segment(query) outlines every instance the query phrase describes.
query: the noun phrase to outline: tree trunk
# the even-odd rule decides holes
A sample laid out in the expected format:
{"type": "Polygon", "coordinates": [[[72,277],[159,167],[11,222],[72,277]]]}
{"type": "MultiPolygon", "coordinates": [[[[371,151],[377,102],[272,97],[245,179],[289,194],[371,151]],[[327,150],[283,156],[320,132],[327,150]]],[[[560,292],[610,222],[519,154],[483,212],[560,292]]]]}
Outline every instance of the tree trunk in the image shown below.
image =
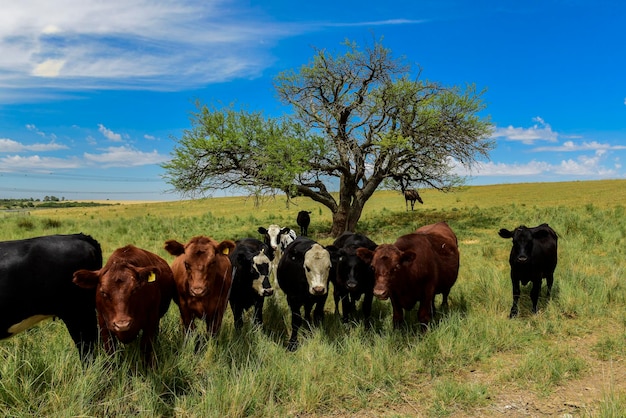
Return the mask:
{"type": "Polygon", "coordinates": [[[337,212],[333,213],[333,221],[331,229],[331,233],[332,237],[336,238],[344,232],[349,231],[354,232],[357,224],[361,216],[364,205],[356,197],[352,197],[352,205],[339,205],[337,212]]]}

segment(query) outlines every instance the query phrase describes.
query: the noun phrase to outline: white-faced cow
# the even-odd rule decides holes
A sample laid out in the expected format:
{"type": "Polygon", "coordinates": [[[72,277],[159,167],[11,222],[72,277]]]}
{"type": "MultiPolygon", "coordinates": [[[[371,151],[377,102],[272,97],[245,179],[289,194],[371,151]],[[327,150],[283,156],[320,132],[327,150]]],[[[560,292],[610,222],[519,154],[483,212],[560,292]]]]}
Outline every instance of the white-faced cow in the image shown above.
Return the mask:
{"type": "Polygon", "coordinates": [[[297,236],[295,231],[287,227],[283,228],[275,224],[271,224],[267,229],[259,226],[258,231],[263,237],[263,241],[269,248],[268,256],[271,262],[270,267],[271,274],[273,275],[275,287],[278,288],[279,286],[276,272],[278,264],[286,247],[295,240],[297,236]]]}
{"type": "Polygon", "coordinates": [[[543,277],[547,280],[547,297],[550,297],[551,290],[553,283],[553,276],[557,263],[557,244],[558,238],[556,232],[545,223],[536,227],[529,228],[524,226],[519,226],[514,230],[500,229],[499,234],[502,238],[512,238],[513,245],[509,259],[511,270],[510,274],[512,283],[513,295],[513,303],[510,313],[510,319],[518,315],[518,303],[520,295],[520,283],[525,286],[530,282],[532,283],[531,297],[533,314],[537,312],[537,306],[543,277]]]}
{"type": "Polygon", "coordinates": [[[233,268],[233,281],[229,299],[234,318],[235,329],[243,328],[243,312],[254,306],[254,321],[261,326],[263,322],[262,314],[265,297],[270,296],[274,293],[269,280],[270,261],[267,256],[268,246],[258,239],[246,238],[236,242],[236,246],[230,257],[233,268]]]}
{"type": "Polygon", "coordinates": [[[106,351],[112,354],[114,347],[114,337],[122,343],[127,344],[136,339],[141,331],[140,345],[144,358],[148,363],[152,358],[152,347],[159,330],[160,319],[167,311],[176,291],[172,272],[166,261],[157,255],[131,245],[114,250],[104,267],[98,270],[81,269],[75,272],[73,281],[79,286],[88,289],[96,289],[95,300],[101,337],[106,351]]]}
{"type": "Polygon", "coordinates": [[[459,264],[459,254],[456,235],[445,222],[420,227],[413,233],[399,237],[394,244],[381,244],[373,251],[362,247],[357,250],[357,255],[370,264],[374,270],[375,277],[374,296],[382,300],[390,298],[393,309],[393,327],[398,327],[404,320],[404,310],[411,310],[419,301],[418,319],[425,331],[435,312],[435,294],[443,294],[442,308],[446,308],[448,295],[458,276],[459,264]]]}
{"type": "Polygon", "coordinates": [[[335,309],[337,313],[340,300],[342,302],[343,321],[348,322],[355,308],[355,303],[363,296],[362,310],[365,324],[368,325],[371,312],[374,283],[374,273],[369,264],[364,262],[356,253],[357,249],[363,247],[373,251],[378,245],[364,235],[350,232],[346,232],[335,240],[333,244],[337,249],[336,253],[330,252],[336,267],[336,275],[330,278],[334,285],[334,293],[335,309]]]}
{"type": "Polygon", "coordinates": [[[172,268],[178,293],[178,302],[183,325],[186,333],[194,329],[194,319],[199,318],[206,322],[207,332],[214,337],[219,332],[227,305],[232,283],[232,266],[228,255],[235,247],[234,241],[226,240],[219,242],[209,237],[203,236],[195,236],[186,245],[174,240],[167,240],[165,248],[168,252],[176,257],[172,264],[172,268]]]}
{"type": "Polygon", "coordinates": [[[304,320],[300,309],[304,308],[306,321],[311,321],[311,313],[314,307],[313,322],[320,322],[324,316],[324,307],[328,294],[328,280],[331,273],[331,261],[329,252],[323,247],[314,241],[300,236],[286,248],[277,268],[279,285],[286,295],[291,312],[292,331],[287,348],[293,352],[298,346],[297,333],[304,320]]]}
{"type": "Polygon", "coordinates": [[[0,242],[0,339],[4,339],[29,328],[41,320],[55,316],[64,322],[83,360],[90,357],[97,342],[98,334],[95,305],[95,290],[79,288],[72,283],[73,272],[80,269],[99,269],[102,265],[102,254],[100,244],[89,236],[81,234],[74,235],[54,235],[20,240],[0,242]]]}
{"type": "Polygon", "coordinates": [[[310,217],[311,211],[299,211],[297,217],[296,221],[298,225],[299,227],[300,225],[300,235],[303,236],[308,236],[308,228],[310,224],[310,217]]]}

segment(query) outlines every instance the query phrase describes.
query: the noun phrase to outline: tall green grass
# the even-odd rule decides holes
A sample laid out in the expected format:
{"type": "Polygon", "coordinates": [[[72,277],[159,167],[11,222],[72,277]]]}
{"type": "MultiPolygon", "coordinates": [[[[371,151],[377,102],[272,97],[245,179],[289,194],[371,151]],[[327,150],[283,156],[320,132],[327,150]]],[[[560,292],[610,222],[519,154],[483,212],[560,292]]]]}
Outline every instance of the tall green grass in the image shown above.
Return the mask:
{"type": "MultiPolygon", "coordinates": [[[[626,287],[624,280],[626,181],[468,187],[447,195],[428,190],[420,191],[425,203],[414,212],[405,212],[403,197],[397,192],[377,192],[367,206],[358,229],[379,243],[394,241],[397,237],[427,223],[446,220],[459,237],[461,260],[459,279],[451,291],[449,312],[438,312],[430,331],[421,335],[414,310],[407,317],[407,326],[401,330],[392,329],[390,302],[374,301],[372,328],[366,331],[359,321],[344,325],[335,313],[331,295],[327,304],[325,321],[320,327],[304,330],[300,348],[292,354],[285,349],[291,318],[282,292],[265,302],[265,327],[254,326],[249,315],[242,331],[236,333],[229,309],[220,336],[196,349],[199,335],[183,336],[177,308],[173,305],[163,320],[156,349],[157,366],[146,370],[141,363],[137,343],[122,347],[111,357],[100,351],[93,365],[83,369],[62,321],[47,321],[15,337],[0,342],[0,415],[5,416],[172,416],[189,417],[362,416],[483,416],[513,396],[547,402],[555,392],[583,379],[590,385],[597,385],[599,397],[579,400],[588,415],[610,416],[615,411],[626,411],[626,390],[597,369],[620,367],[626,357],[626,287]],[[531,315],[529,287],[523,288],[518,319],[507,319],[512,300],[508,261],[510,242],[497,236],[498,228],[513,228],[521,224],[532,226],[547,221],[559,234],[559,258],[551,301],[542,289],[538,315],[531,315]]],[[[174,238],[185,241],[195,235],[206,234],[219,240],[258,236],[257,227],[274,223],[294,227],[298,210],[313,210],[310,234],[325,245],[329,243],[330,214],[313,202],[298,198],[288,208],[280,198],[257,206],[249,199],[231,198],[31,211],[29,215],[0,213],[0,239],[9,240],[48,234],[85,232],[101,242],[105,258],[118,247],[131,243],[173,260],[163,249],[164,240],[174,238]]]]}

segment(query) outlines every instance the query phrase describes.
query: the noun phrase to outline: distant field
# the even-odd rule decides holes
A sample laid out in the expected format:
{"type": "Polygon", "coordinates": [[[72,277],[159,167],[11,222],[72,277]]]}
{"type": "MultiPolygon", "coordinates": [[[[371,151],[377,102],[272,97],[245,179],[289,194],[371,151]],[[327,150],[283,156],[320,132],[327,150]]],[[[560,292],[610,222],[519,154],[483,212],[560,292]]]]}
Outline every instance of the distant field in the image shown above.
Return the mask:
{"type": "MultiPolygon", "coordinates": [[[[157,350],[158,365],[153,371],[137,366],[137,345],[132,343],[111,358],[101,353],[92,367],[82,370],[62,322],[49,320],[18,336],[0,342],[0,415],[5,416],[56,416],[305,417],[420,417],[623,416],[626,405],[626,180],[465,187],[447,194],[431,190],[419,190],[425,203],[408,212],[400,192],[378,191],[367,204],[357,229],[379,243],[390,242],[424,224],[446,220],[459,237],[461,264],[459,278],[450,295],[450,311],[438,314],[430,330],[421,336],[413,311],[404,330],[392,329],[390,302],[374,301],[372,330],[365,330],[359,321],[346,327],[335,314],[331,295],[328,299],[324,324],[303,334],[301,347],[294,354],[284,350],[291,321],[283,293],[267,301],[263,330],[247,323],[242,333],[235,332],[229,309],[219,338],[196,353],[194,337],[186,341],[180,331],[178,310],[173,304],[164,320],[157,350]],[[542,290],[537,316],[530,313],[529,286],[522,289],[519,318],[507,319],[512,300],[508,261],[511,242],[497,236],[498,229],[548,222],[559,234],[559,257],[552,299],[548,300],[542,290]]],[[[299,210],[312,210],[310,235],[323,244],[330,244],[330,211],[310,200],[296,198],[287,206],[283,196],[257,204],[244,196],[167,202],[118,202],[112,206],[36,210],[0,213],[0,241],[59,233],[85,232],[100,241],[105,258],[116,248],[131,243],[154,252],[171,262],[173,258],[162,249],[165,239],[185,240],[202,233],[220,240],[259,236],[257,227],[276,223],[296,229],[295,217],[299,210]]]]}

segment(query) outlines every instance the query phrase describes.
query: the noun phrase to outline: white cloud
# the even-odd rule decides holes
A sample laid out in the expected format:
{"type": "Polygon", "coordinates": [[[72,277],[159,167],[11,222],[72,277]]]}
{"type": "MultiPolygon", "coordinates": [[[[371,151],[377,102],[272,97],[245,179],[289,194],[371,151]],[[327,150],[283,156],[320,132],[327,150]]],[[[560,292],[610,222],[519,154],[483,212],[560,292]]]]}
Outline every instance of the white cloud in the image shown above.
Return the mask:
{"type": "Polygon", "coordinates": [[[536,117],[532,120],[537,123],[530,128],[514,127],[511,125],[505,128],[501,128],[497,127],[492,134],[492,138],[504,138],[510,141],[519,141],[530,146],[536,141],[541,141],[556,142],[557,140],[558,134],[552,130],[551,126],[548,124],[540,117],[536,117]]]}
{"type": "Polygon", "coordinates": [[[452,165],[455,173],[462,176],[483,177],[515,177],[523,181],[525,178],[532,181],[540,177],[545,180],[551,177],[555,179],[561,176],[567,176],[578,179],[589,178],[612,178],[619,177],[621,165],[617,159],[612,164],[606,161],[606,151],[598,150],[593,156],[584,155],[577,158],[564,160],[554,163],[534,160],[524,163],[511,163],[495,162],[477,163],[471,171],[454,161],[452,165]]]}
{"type": "Polygon", "coordinates": [[[98,128],[99,132],[103,134],[106,138],[113,142],[121,142],[122,138],[121,134],[116,133],[102,125],[103,124],[98,124],[98,128]]]}
{"type": "Polygon", "coordinates": [[[108,147],[103,153],[99,154],[84,153],[84,157],[87,162],[106,168],[113,167],[121,167],[138,166],[155,164],[159,164],[167,161],[170,157],[159,154],[155,149],[151,152],[144,152],[125,146],[119,147],[108,147]]]}
{"type": "Polygon", "coordinates": [[[33,156],[24,157],[17,155],[13,155],[0,158],[0,172],[18,172],[22,171],[35,172],[40,172],[53,169],[68,169],[79,168],[81,165],[77,158],[62,158],[42,157],[37,155],[33,156]]]}
{"type": "Polygon", "coordinates": [[[561,145],[557,146],[539,147],[533,149],[533,151],[542,152],[570,152],[579,151],[602,150],[626,150],[626,145],[617,145],[605,144],[594,141],[590,142],[584,142],[580,144],[577,144],[572,141],[566,141],[561,145]]]}
{"type": "MultiPolygon", "coordinates": [[[[9,91],[22,90],[39,99],[47,88],[72,90],[123,88],[163,90],[169,91],[201,87],[211,83],[259,76],[275,59],[271,54],[271,48],[279,39],[308,32],[317,31],[329,26],[371,26],[417,24],[421,21],[402,19],[331,24],[327,22],[309,23],[294,23],[275,21],[263,13],[260,6],[229,0],[107,0],[22,0],[4,2],[0,16],[0,87],[9,91]]],[[[19,100],[20,95],[6,94],[0,99],[5,102],[19,100]]]]}
{"type": "Polygon", "coordinates": [[[46,144],[44,143],[38,143],[27,145],[28,144],[23,144],[13,140],[5,138],[0,138],[0,153],[16,153],[29,151],[34,152],[38,152],[55,151],[64,149],[68,149],[68,147],[64,145],[59,144],[52,142],[46,144]]]}
{"type": "Polygon", "coordinates": [[[157,139],[156,138],[155,136],[147,134],[145,134],[144,137],[144,139],[153,140],[157,139]]]}

